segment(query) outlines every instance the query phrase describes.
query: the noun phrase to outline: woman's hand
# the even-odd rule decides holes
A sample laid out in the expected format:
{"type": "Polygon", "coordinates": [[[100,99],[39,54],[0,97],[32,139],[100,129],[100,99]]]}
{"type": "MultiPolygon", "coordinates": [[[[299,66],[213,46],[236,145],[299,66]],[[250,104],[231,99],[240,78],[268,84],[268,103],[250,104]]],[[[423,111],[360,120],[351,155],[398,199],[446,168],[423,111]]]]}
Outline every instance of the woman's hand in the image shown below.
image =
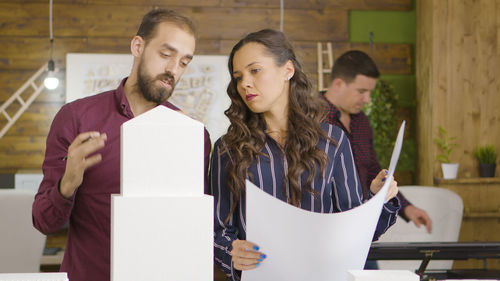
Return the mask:
{"type": "MultiPolygon", "coordinates": [[[[378,193],[383,186],[386,180],[388,180],[387,177],[388,171],[384,169],[379,172],[379,173],[372,181],[370,187],[371,192],[375,194],[378,193]]],[[[398,192],[397,181],[396,182],[392,176],[391,179],[391,183],[388,190],[386,197],[386,202],[393,198],[397,195],[398,192]]]]}
{"type": "Polygon", "coordinates": [[[253,269],[259,266],[262,261],[266,258],[266,255],[259,251],[259,247],[255,244],[245,240],[235,240],[231,243],[233,248],[231,252],[233,265],[235,269],[240,270],[246,270],[253,269]]]}

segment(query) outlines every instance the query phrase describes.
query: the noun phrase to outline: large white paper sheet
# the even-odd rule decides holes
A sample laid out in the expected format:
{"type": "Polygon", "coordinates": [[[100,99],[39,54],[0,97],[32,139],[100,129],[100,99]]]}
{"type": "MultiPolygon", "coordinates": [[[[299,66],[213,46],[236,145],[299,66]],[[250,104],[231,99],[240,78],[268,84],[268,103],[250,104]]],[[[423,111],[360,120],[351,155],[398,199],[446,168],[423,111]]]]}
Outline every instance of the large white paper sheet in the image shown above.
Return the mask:
{"type": "MultiPolygon", "coordinates": [[[[359,270],[363,268],[390,183],[389,179],[377,194],[367,202],[353,209],[341,213],[325,214],[311,212],[297,208],[273,197],[261,190],[250,182],[246,182],[246,226],[247,240],[259,244],[261,251],[268,256],[257,269],[243,271],[242,281],[274,281],[278,280],[297,281],[309,280],[320,281],[347,281],[347,270],[359,270]]],[[[388,174],[388,178],[392,177],[400,154],[403,138],[405,124],[403,121],[396,141],[392,156],[388,174]]]]}

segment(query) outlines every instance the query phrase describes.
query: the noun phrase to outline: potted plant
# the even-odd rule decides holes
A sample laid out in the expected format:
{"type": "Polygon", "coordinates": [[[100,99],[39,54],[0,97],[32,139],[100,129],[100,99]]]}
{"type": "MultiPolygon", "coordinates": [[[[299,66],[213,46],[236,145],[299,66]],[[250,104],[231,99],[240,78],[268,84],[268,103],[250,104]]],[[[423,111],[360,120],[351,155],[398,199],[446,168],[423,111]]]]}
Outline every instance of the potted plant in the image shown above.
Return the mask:
{"type": "Polygon", "coordinates": [[[491,145],[486,145],[482,146],[479,146],[477,149],[475,154],[477,159],[479,162],[480,173],[480,177],[494,177],[496,166],[497,152],[496,154],[495,148],[491,145]]]}
{"type": "Polygon", "coordinates": [[[457,145],[455,142],[456,137],[449,137],[446,131],[443,127],[439,126],[439,138],[435,138],[434,140],[438,147],[442,152],[436,156],[436,159],[441,162],[441,165],[444,179],[456,179],[458,170],[459,163],[451,163],[449,158],[452,150],[457,145]]]}
{"type": "MultiPolygon", "coordinates": [[[[398,122],[396,118],[393,117],[397,115],[398,99],[399,97],[393,86],[385,80],[379,79],[374,90],[371,94],[371,102],[365,105],[364,111],[369,118],[370,124],[374,133],[373,136],[373,142],[377,157],[382,167],[388,167],[390,162],[395,140],[398,130],[398,122]]],[[[401,152],[403,155],[404,151],[401,152]]]]}
{"type": "MultiPolygon", "coordinates": [[[[386,80],[378,79],[376,86],[370,96],[371,102],[366,104],[363,110],[368,117],[373,131],[373,142],[376,154],[380,164],[383,167],[388,167],[390,163],[391,157],[399,127],[402,114],[397,111],[402,108],[399,102],[400,97],[393,84],[386,80]]],[[[406,137],[404,140],[398,163],[398,172],[410,172],[410,178],[412,178],[416,169],[416,149],[415,140],[411,137],[406,137]]]]}

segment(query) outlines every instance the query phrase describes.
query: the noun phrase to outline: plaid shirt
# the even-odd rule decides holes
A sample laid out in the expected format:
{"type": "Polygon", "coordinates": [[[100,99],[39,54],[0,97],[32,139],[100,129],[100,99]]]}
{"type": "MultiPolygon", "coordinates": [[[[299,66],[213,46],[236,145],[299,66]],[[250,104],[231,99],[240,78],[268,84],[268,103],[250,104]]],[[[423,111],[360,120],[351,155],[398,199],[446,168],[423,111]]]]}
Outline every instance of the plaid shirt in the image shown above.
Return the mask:
{"type": "MultiPolygon", "coordinates": [[[[362,187],[364,198],[369,198],[371,181],[380,173],[381,167],[379,163],[374,149],[373,140],[373,133],[368,119],[364,112],[349,115],[351,118],[349,132],[340,121],[340,111],[324,97],[324,92],[320,92],[320,96],[327,102],[328,106],[327,111],[328,113],[325,121],[333,125],[340,127],[347,135],[351,144],[352,151],[362,187]]],[[[405,207],[412,204],[398,191],[397,198],[399,199],[401,206],[401,210],[399,214],[402,218],[408,221],[403,211],[405,207]]]]}

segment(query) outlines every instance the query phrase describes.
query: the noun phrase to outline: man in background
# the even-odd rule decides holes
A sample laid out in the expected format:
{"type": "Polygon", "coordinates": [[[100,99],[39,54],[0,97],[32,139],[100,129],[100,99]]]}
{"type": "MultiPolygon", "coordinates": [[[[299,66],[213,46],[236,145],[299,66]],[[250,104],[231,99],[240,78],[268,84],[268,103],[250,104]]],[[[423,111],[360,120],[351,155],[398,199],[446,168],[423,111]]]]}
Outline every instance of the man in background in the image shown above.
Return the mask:
{"type": "MultiPolygon", "coordinates": [[[[372,181],[381,170],[375,151],[373,143],[373,133],[368,119],[362,110],[363,106],[370,101],[370,94],[375,87],[380,74],[374,62],[365,52],[354,50],[343,54],[335,60],[331,74],[332,83],[326,92],[319,93],[327,101],[328,109],[327,122],[343,129],[348,136],[350,141],[356,166],[360,177],[364,198],[369,198],[370,192],[369,188],[372,181]]],[[[400,191],[397,196],[401,205],[401,210],[399,214],[406,222],[410,220],[418,227],[424,225],[430,234],[432,230],[432,222],[427,212],[411,204],[400,191]]]]}
{"type": "MultiPolygon", "coordinates": [[[[110,240],[111,194],[120,193],[120,128],[121,124],[157,106],[165,106],[174,110],[180,110],[166,100],[171,96],[176,84],[192,59],[195,51],[195,31],[193,23],[187,17],[170,10],[158,9],[151,11],[144,16],[136,36],[131,41],[130,46],[134,61],[130,75],[122,81],[117,89],[92,96],[64,105],[55,117],[48,135],[43,169],[44,177],[34,201],[32,213],[34,226],[43,233],[47,234],[55,232],[69,222],[68,240],[63,261],[60,270],[68,273],[70,281],[110,281],[110,240]]],[[[207,131],[205,129],[205,176],[211,144],[207,131]]]]}

